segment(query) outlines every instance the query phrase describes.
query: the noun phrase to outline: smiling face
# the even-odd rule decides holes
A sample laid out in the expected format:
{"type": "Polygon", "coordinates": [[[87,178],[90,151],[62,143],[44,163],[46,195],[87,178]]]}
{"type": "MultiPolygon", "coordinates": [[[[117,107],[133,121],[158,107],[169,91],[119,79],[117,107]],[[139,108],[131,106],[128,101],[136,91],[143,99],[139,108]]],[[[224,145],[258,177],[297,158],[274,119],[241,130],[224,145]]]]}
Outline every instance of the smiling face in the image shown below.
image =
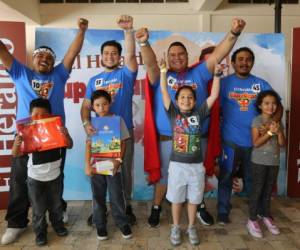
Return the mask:
{"type": "Polygon", "coordinates": [[[171,71],[178,72],[178,73],[183,71],[186,70],[186,69],[188,65],[188,55],[186,50],[182,46],[178,46],[176,45],[169,48],[167,59],[168,59],[168,64],[171,71]]]}
{"type": "Polygon", "coordinates": [[[235,71],[236,75],[242,78],[244,78],[248,76],[254,64],[254,60],[253,57],[250,52],[246,51],[240,51],[236,56],[235,61],[232,61],[232,65],[235,71]]]}
{"type": "Polygon", "coordinates": [[[263,98],[261,105],[259,105],[259,107],[264,115],[268,116],[272,116],[276,111],[277,107],[277,101],[275,97],[270,95],[268,95],[263,98]]]}
{"type": "Polygon", "coordinates": [[[50,73],[53,69],[54,63],[54,59],[52,55],[46,52],[40,52],[33,56],[33,70],[39,73],[44,74],[50,73]]]}
{"type": "Polygon", "coordinates": [[[113,69],[117,68],[119,65],[121,57],[120,55],[117,47],[108,45],[103,48],[103,51],[101,56],[102,58],[102,65],[108,69],[112,70],[113,69]]]}
{"type": "Polygon", "coordinates": [[[192,111],[196,103],[196,100],[194,94],[191,89],[187,88],[183,88],[178,91],[180,91],[177,97],[176,102],[177,105],[180,111],[184,113],[192,111]]]}

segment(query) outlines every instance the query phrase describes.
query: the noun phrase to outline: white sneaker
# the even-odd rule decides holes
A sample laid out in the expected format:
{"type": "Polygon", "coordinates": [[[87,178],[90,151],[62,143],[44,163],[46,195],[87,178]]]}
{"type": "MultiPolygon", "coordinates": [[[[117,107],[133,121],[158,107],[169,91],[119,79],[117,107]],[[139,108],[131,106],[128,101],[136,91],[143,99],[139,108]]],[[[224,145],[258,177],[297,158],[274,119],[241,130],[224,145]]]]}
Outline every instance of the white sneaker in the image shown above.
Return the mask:
{"type": "Polygon", "coordinates": [[[64,223],[68,223],[68,219],[69,220],[67,211],[63,211],[63,221],[64,223]]]}
{"type": "Polygon", "coordinates": [[[2,245],[6,245],[14,242],[18,238],[20,234],[26,230],[26,228],[7,228],[4,234],[2,235],[1,242],[2,245]]]}

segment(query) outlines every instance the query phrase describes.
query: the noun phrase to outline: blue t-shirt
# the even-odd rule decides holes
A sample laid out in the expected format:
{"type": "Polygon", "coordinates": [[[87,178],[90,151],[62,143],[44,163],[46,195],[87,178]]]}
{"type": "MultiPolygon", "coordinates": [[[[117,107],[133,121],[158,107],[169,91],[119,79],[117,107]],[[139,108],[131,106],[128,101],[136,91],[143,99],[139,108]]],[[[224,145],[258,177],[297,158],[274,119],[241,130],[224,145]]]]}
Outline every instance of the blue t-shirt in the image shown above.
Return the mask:
{"type": "Polygon", "coordinates": [[[133,128],[132,113],[132,99],[134,91],[134,85],[137,74],[137,72],[132,72],[126,67],[119,68],[113,71],[109,72],[104,71],[90,79],[87,86],[85,98],[90,100],[93,92],[100,89],[105,90],[110,93],[112,98],[112,102],[110,108],[110,112],[115,114],[121,116],[124,120],[128,129],[133,128]]]}
{"type": "Polygon", "coordinates": [[[222,139],[226,141],[232,142],[240,146],[251,147],[252,145],[251,126],[253,118],[258,115],[255,106],[257,95],[262,91],[271,89],[271,86],[264,80],[255,76],[250,74],[247,78],[243,79],[236,76],[236,74],[233,74],[226,77],[221,80],[221,91],[220,89],[222,113],[223,117],[222,124],[222,139]]]}
{"type": "MultiPolygon", "coordinates": [[[[196,107],[199,107],[206,99],[208,94],[207,89],[208,82],[212,77],[212,75],[207,68],[206,61],[194,67],[189,69],[183,73],[178,73],[170,71],[167,72],[167,80],[168,92],[175,106],[175,96],[177,89],[183,85],[189,85],[193,87],[196,92],[196,96],[197,100],[196,107]]],[[[170,122],[164,108],[160,86],[160,79],[155,82],[153,86],[154,90],[154,111],[156,126],[157,130],[160,135],[172,136],[172,131],[171,127],[170,122]]],[[[202,126],[201,134],[207,134],[209,121],[206,119],[202,126]]]]}
{"type": "Polygon", "coordinates": [[[55,66],[51,72],[47,74],[41,74],[30,69],[26,66],[20,63],[14,59],[13,63],[10,70],[8,72],[15,84],[16,90],[18,97],[17,116],[17,120],[29,117],[30,115],[30,103],[32,100],[40,97],[48,99],[50,101],[52,110],[52,114],[61,116],[64,123],[65,122],[64,101],[65,86],[66,82],[69,77],[69,73],[62,63],[55,66]]]}

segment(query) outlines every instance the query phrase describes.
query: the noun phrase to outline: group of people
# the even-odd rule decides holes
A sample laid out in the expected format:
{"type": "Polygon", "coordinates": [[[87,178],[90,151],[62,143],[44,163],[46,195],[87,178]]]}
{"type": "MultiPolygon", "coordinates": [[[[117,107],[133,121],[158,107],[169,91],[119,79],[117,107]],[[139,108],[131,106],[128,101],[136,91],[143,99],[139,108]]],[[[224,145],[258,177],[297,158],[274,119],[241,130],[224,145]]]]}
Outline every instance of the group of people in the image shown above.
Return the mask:
{"type": "MultiPolygon", "coordinates": [[[[167,53],[167,58],[158,62],[157,58],[149,42],[149,31],[145,28],[133,30],[133,17],[122,14],[117,21],[118,26],[124,30],[125,42],[124,67],[120,67],[122,46],[115,40],[104,42],[101,47],[101,63],[105,70],[89,80],[81,109],[82,124],[87,135],[85,159],[85,174],[90,176],[93,196],[93,209],[87,223],[96,225],[98,240],[108,239],[107,227],[106,190],[108,189],[113,217],[124,238],[132,238],[131,226],[137,222],[131,205],[132,187],[132,165],[134,150],[134,131],[132,117],[132,101],[134,84],[138,69],[135,44],[139,45],[153,94],[153,113],[157,132],[160,162],[160,180],[155,183],[153,204],[148,221],[149,226],[158,227],[160,222],[161,204],[165,196],[172,204],[173,223],[170,233],[170,241],[174,246],[182,243],[180,221],[183,203],[187,201],[188,223],[187,232],[191,245],[200,244],[199,236],[195,224],[196,216],[204,226],[214,224],[213,218],[206,209],[203,197],[206,167],[203,163],[207,145],[208,127],[210,110],[216,105],[221,107],[222,119],[221,124],[222,152],[219,159],[217,221],[224,225],[230,222],[229,217],[231,208],[230,199],[232,191],[233,178],[239,174],[243,175],[245,192],[250,196],[247,230],[255,237],[262,237],[258,216],[273,234],[279,234],[279,230],[273,222],[270,212],[270,198],[272,189],[277,177],[279,162],[279,146],[283,146],[285,142],[282,125],[280,121],[282,112],[279,96],[266,81],[250,73],[254,64],[255,56],[251,49],[243,46],[232,53],[231,62],[235,72],[224,78],[224,68],[220,63],[230,52],[245,26],[243,19],[233,19],[230,31],[218,45],[209,51],[198,64],[188,67],[188,49],[180,42],[176,41],[170,44],[167,53]],[[91,137],[96,131],[91,122],[91,111],[100,117],[113,116],[120,117],[121,157],[111,160],[113,164],[113,176],[108,176],[93,173],[93,165],[98,159],[91,157],[91,137]]],[[[12,243],[26,229],[28,222],[28,209],[31,203],[33,211],[33,227],[36,234],[36,245],[43,245],[47,244],[47,226],[45,212],[49,210],[49,219],[58,237],[69,234],[63,223],[67,221],[66,202],[62,199],[63,187],[63,172],[66,148],[34,153],[25,156],[20,153],[21,137],[16,135],[14,146],[10,182],[10,194],[6,217],[8,223],[7,228],[1,240],[2,245],[12,243]]],[[[78,22],[79,30],[61,63],[54,67],[55,53],[51,48],[44,46],[37,48],[33,54],[33,70],[21,64],[9,53],[4,44],[0,40],[0,58],[14,82],[18,96],[17,120],[31,116],[41,116],[45,114],[60,115],[65,122],[64,104],[64,86],[70,74],[74,60],[80,51],[89,22],[82,18],[78,22]]],[[[64,126],[61,131],[68,139],[68,147],[72,148],[72,139],[64,126]]]]}

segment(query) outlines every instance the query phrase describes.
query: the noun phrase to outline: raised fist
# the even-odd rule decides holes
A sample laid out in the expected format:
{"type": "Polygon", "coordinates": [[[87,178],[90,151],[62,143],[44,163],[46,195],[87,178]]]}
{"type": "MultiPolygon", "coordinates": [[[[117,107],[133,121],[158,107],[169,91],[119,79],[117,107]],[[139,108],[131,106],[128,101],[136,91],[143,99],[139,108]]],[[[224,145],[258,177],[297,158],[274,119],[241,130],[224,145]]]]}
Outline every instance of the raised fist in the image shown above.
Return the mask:
{"type": "Polygon", "coordinates": [[[143,43],[148,41],[149,37],[149,32],[147,28],[140,28],[140,29],[136,31],[135,36],[137,42],[139,43],[143,43]]]}
{"type": "Polygon", "coordinates": [[[122,29],[125,30],[129,30],[133,28],[133,18],[131,16],[127,15],[120,15],[122,16],[118,17],[117,22],[118,26],[122,29]]]}

